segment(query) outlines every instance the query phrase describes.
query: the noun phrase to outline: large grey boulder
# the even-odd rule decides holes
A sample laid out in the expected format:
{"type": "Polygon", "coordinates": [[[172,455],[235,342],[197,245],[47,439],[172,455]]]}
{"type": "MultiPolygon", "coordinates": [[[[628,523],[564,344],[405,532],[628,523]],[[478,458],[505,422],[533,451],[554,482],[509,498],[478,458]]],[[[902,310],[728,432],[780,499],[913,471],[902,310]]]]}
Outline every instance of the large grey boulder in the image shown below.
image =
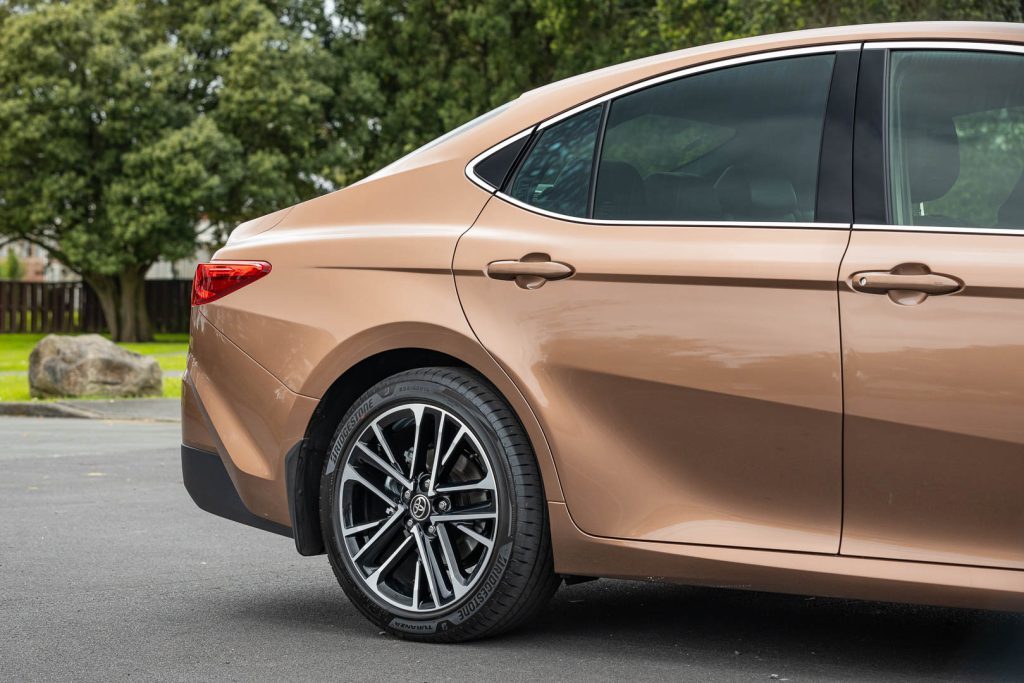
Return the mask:
{"type": "Polygon", "coordinates": [[[157,361],[127,350],[98,335],[68,336],[48,335],[39,342],[29,356],[29,382],[31,396],[39,398],[89,396],[119,397],[162,396],[162,372],[157,361]]]}

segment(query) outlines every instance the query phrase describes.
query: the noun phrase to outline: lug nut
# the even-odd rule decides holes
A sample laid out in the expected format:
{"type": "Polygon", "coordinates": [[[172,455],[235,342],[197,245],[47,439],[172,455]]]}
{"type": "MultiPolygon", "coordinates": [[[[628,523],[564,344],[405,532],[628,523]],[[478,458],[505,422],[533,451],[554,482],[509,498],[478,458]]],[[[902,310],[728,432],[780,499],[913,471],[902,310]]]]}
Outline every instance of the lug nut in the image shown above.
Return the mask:
{"type": "Polygon", "coordinates": [[[412,518],[408,518],[405,523],[406,527],[410,529],[412,528],[414,524],[414,520],[412,518]]]}
{"type": "Polygon", "coordinates": [[[412,491],[406,490],[403,494],[403,500],[407,502],[411,499],[412,495],[412,491]]]}
{"type": "Polygon", "coordinates": [[[433,536],[436,532],[436,527],[432,524],[427,527],[427,533],[433,536]]]}
{"type": "Polygon", "coordinates": [[[447,512],[450,507],[450,502],[446,498],[442,498],[436,502],[436,506],[437,510],[441,512],[447,512]]]}

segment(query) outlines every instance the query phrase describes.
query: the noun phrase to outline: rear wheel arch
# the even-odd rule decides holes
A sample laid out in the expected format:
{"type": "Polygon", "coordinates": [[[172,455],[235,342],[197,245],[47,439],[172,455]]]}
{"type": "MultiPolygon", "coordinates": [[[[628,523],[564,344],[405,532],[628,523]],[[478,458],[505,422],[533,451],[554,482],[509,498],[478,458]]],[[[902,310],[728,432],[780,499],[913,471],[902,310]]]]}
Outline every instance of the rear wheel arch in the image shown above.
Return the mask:
{"type": "Polygon", "coordinates": [[[405,347],[382,351],[366,357],[346,370],[328,387],[310,419],[303,439],[285,455],[285,479],[292,530],[298,552],[303,555],[316,555],[325,553],[319,514],[319,501],[321,474],[334,433],[349,408],[369,389],[382,380],[408,370],[429,367],[458,367],[473,371],[489,384],[496,393],[506,401],[527,432],[543,473],[547,470],[545,459],[551,464],[552,476],[543,476],[547,499],[561,499],[561,491],[543,435],[532,436],[530,426],[524,418],[533,419],[532,411],[513,397],[476,364],[435,349],[415,347],[405,347]]]}

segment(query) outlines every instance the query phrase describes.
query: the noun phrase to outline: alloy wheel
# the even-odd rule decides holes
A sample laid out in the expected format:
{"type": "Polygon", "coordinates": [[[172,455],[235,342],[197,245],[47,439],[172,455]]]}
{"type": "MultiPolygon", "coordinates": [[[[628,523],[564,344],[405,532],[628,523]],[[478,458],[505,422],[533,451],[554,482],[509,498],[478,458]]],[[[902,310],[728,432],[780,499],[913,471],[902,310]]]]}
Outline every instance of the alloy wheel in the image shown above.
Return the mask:
{"type": "Polygon", "coordinates": [[[420,614],[442,611],[453,606],[474,589],[483,576],[492,554],[501,512],[492,461],[471,428],[452,412],[427,403],[409,403],[389,409],[368,423],[348,450],[340,479],[341,544],[355,574],[372,596],[392,606],[420,614]]]}

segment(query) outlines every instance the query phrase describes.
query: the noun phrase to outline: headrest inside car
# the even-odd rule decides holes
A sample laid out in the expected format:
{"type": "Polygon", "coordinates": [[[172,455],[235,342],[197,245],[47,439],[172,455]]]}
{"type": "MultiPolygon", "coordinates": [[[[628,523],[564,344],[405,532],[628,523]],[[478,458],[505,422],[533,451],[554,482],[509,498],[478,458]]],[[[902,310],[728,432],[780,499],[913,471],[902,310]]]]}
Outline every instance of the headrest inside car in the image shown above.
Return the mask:
{"type": "Polygon", "coordinates": [[[906,124],[902,130],[904,148],[909,177],[910,196],[913,203],[935,200],[945,195],[957,181],[960,173],[960,159],[958,139],[954,123],[950,117],[935,120],[906,124]]]}
{"type": "Polygon", "coordinates": [[[626,161],[604,160],[599,165],[595,195],[594,218],[635,220],[643,217],[646,205],[646,194],[643,180],[638,170],[626,161]]]}
{"type": "Polygon", "coordinates": [[[1001,228],[1024,228],[1024,173],[1023,171],[1015,187],[1007,199],[1001,206],[998,212],[997,222],[997,226],[1001,228]]]}
{"type": "Polygon", "coordinates": [[[792,183],[787,179],[753,171],[739,166],[730,166],[722,174],[714,186],[715,193],[723,210],[731,219],[771,221],[776,220],[793,220],[797,205],[797,197],[792,183]]]}

